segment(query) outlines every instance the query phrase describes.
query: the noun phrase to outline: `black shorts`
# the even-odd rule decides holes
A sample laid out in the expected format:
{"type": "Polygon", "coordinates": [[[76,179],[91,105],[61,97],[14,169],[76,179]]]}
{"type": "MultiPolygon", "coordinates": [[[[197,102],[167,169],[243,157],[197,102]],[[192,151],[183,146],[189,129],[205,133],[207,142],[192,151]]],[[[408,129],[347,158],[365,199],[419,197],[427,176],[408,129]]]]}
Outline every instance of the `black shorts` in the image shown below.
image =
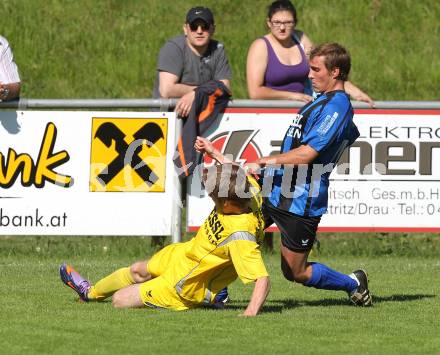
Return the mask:
{"type": "Polygon", "coordinates": [[[305,252],[312,249],[316,237],[316,233],[321,217],[308,217],[300,216],[273,206],[266,198],[261,208],[262,210],[266,228],[275,223],[281,232],[281,241],[283,246],[294,252],[305,252]]]}

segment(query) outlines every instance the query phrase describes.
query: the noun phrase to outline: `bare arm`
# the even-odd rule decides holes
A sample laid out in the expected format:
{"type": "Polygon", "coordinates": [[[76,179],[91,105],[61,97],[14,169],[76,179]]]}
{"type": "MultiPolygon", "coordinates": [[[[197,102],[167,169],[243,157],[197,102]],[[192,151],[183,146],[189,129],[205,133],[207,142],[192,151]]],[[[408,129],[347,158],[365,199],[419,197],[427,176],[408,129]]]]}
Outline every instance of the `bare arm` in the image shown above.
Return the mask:
{"type": "MultiPolygon", "coordinates": [[[[193,102],[195,97],[195,90],[196,86],[184,84],[178,82],[179,78],[174,74],[165,71],[161,71],[159,74],[159,92],[161,97],[166,98],[178,97],[180,98],[176,104],[175,111],[177,113],[182,117],[186,117],[189,113],[193,102]]],[[[230,83],[228,79],[223,79],[222,82],[230,89],[230,83]]]]}
{"type": "Polygon", "coordinates": [[[263,157],[253,162],[246,164],[245,167],[248,171],[250,173],[258,174],[260,169],[266,165],[270,164],[275,165],[285,165],[289,164],[293,165],[308,164],[315,160],[318,157],[319,153],[309,145],[302,145],[299,147],[291,150],[287,152],[271,156],[263,157]]]}
{"type": "Polygon", "coordinates": [[[359,88],[349,81],[345,81],[344,86],[345,90],[354,100],[361,101],[368,103],[370,107],[374,107],[375,105],[374,101],[364,92],[359,88]]]}
{"type": "Polygon", "coordinates": [[[263,157],[258,160],[260,164],[265,165],[269,163],[272,164],[296,164],[294,165],[302,164],[306,164],[310,163],[318,157],[318,152],[310,146],[306,144],[307,145],[302,145],[297,148],[291,150],[287,152],[272,156],[263,157]]]}
{"type": "Polygon", "coordinates": [[[247,307],[242,316],[255,316],[258,314],[266,299],[270,289],[270,284],[269,277],[265,276],[260,278],[256,280],[253,292],[249,303],[247,307]]]}
{"type": "Polygon", "coordinates": [[[229,163],[236,164],[236,163],[226,157],[218,150],[217,150],[209,140],[203,137],[198,136],[194,145],[194,147],[198,152],[207,154],[210,157],[215,160],[220,164],[225,164],[229,163]]]}
{"type": "Polygon", "coordinates": [[[21,85],[18,81],[17,83],[4,84],[0,84],[0,100],[7,101],[12,100],[18,97],[20,93],[21,85]]]}
{"type": "Polygon", "coordinates": [[[297,93],[286,91],[275,90],[268,87],[264,86],[264,78],[267,67],[268,60],[267,49],[266,45],[263,39],[258,39],[254,41],[249,49],[247,59],[247,85],[249,97],[252,99],[283,99],[307,102],[311,101],[311,97],[302,93],[297,93]]]}
{"type": "Polygon", "coordinates": [[[161,97],[166,98],[175,98],[181,97],[186,94],[194,90],[195,86],[188,85],[184,84],[178,82],[179,78],[174,74],[160,70],[159,75],[159,92],[161,97]]]}
{"type": "MultiPolygon", "coordinates": [[[[161,97],[166,98],[178,98],[183,96],[189,93],[194,90],[196,86],[184,84],[178,82],[179,78],[174,74],[165,71],[161,71],[159,74],[159,92],[161,97]]],[[[219,81],[222,81],[229,90],[230,88],[230,81],[227,79],[223,79],[219,81]]]]}
{"type": "Polygon", "coordinates": [[[309,37],[303,32],[299,30],[295,30],[295,35],[300,39],[300,43],[302,44],[304,51],[307,57],[308,58],[309,58],[311,49],[312,49],[313,45],[313,43],[309,37]]]}
{"type": "Polygon", "coordinates": [[[182,117],[187,117],[191,108],[195,95],[194,89],[197,87],[185,84],[183,84],[178,82],[179,78],[174,74],[160,70],[159,75],[159,92],[161,97],[165,98],[169,98],[176,97],[180,98],[176,104],[175,112],[182,117]]]}

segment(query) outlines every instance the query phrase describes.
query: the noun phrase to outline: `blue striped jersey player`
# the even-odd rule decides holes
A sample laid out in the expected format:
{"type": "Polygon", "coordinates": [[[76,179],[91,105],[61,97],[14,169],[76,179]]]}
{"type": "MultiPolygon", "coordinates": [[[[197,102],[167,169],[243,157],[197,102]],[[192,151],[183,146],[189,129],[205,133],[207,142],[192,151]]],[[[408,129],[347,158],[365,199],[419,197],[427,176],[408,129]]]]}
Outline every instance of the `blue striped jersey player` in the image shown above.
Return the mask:
{"type": "Polygon", "coordinates": [[[310,54],[310,77],[314,90],[319,94],[314,101],[305,105],[294,118],[285,135],[281,148],[280,154],[264,157],[245,165],[250,173],[263,173],[263,192],[270,191],[262,207],[266,228],[275,222],[281,233],[281,263],[283,274],[288,280],[298,282],[306,286],[321,289],[346,291],[354,304],[360,306],[372,306],[372,299],[368,287],[367,274],[362,270],[357,270],[348,275],[336,271],[321,263],[308,262],[308,256],[315,240],[318,226],[322,215],[327,211],[329,177],[344,149],[355,141],[359,133],[353,121],[353,110],[349,97],[344,90],[344,83],[348,78],[350,67],[350,57],[345,48],[336,43],[327,43],[315,47],[310,54]]]}

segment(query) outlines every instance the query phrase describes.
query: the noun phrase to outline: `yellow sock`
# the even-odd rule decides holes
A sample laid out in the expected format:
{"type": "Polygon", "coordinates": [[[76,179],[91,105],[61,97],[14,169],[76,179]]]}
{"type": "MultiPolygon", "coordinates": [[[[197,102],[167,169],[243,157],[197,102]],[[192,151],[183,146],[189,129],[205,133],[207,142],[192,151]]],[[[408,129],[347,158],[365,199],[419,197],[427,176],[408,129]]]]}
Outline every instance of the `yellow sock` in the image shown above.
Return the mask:
{"type": "Polygon", "coordinates": [[[125,267],[120,269],[105,277],[99,281],[93,286],[89,289],[88,294],[88,298],[91,300],[101,301],[110,296],[118,290],[135,283],[131,275],[129,267],[125,267]]]}

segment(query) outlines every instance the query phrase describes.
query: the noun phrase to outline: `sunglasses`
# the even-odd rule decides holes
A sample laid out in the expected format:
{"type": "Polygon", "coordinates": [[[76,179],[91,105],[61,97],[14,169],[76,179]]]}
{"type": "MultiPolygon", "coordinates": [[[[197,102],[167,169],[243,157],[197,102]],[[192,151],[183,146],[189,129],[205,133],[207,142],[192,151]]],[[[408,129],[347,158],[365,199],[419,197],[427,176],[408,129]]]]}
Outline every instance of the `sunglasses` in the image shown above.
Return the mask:
{"type": "Polygon", "coordinates": [[[203,21],[198,21],[189,24],[190,30],[194,32],[198,30],[199,27],[201,27],[202,31],[207,31],[210,29],[210,25],[203,21]]]}

